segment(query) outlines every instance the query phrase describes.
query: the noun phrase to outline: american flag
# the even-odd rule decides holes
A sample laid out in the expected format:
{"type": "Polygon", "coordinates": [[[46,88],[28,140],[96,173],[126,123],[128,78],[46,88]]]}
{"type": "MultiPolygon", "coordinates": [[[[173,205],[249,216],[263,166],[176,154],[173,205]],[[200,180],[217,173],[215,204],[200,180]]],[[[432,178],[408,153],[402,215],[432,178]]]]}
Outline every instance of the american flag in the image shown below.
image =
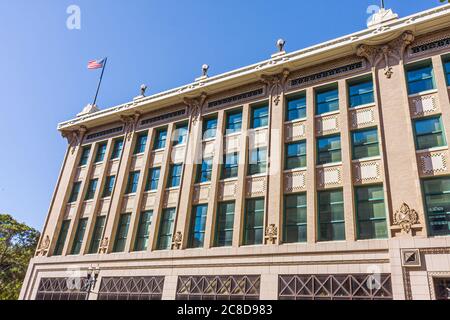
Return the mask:
{"type": "Polygon", "coordinates": [[[105,62],[105,57],[104,59],[98,60],[93,60],[88,62],[88,64],[87,68],[91,70],[96,69],[102,68],[103,67],[105,62]]]}

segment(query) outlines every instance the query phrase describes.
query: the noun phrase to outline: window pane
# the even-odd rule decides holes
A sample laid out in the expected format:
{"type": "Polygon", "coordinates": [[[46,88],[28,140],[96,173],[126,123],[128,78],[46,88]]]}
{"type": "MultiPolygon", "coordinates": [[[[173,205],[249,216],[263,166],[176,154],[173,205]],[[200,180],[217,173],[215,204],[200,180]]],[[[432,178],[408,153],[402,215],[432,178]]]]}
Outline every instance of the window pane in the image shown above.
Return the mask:
{"type": "Polygon", "coordinates": [[[354,107],[367,104],[374,102],[373,85],[372,80],[367,80],[358,83],[350,84],[349,88],[350,102],[350,107],[354,107]]]}
{"type": "Polygon", "coordinates": [[[103,236],[103,232],[105,224],[106,218],[105,216],[98,216],[96,220],[96,221],[93,234],[89,251],[90,254],[94,254],[98,253],[99,247],[103,236]]]}
{"type": "Polygon", "coordinates": [[[356,198],[356,209],[358,224],[358,239],[375,239],[386,238],[388,237],[385,206],[384,201],[384,192],[382,186],[372,186],[368,187],[355,188],[356,198]]]}
{"type": "Polygon", "coordinates": [[[213,159],[204,159],[200,165],[197,165],[197,176],[196,181],[197,183],[201,183],[211,181],[212,175],[212,169],[213,159]]]}
{"type": "Polygon", "coordinates": [[[102,196],[105,197],[109,197],[112,195],[113,187],[114,189],[115,180],[115,176],[110,176],[106,178],[103,194],[102,196]]]}
{"type": "Polygon", "coordinates": [[[258,128],[263,127],[268,125],[268,106],[261,106],[263,107],[252,108],[252,128],[258,128]]]}
{"type": "Polygon", "coordinates": [[[162,149],[165,148],[166,144],[167,134],[167,130],[165,129],[161,129],[157,130],[155,138],[154,150],[162,149]]]}
{"type": "Polygon", "coordinates": [[[369,157],[378,156],[379,154],[378,134],[377,129],[372,129],[368,130],[355,132],[352,134],[353,152],[353,159],[360,159],[369,157]]]}
{"type": "Polygon", "coordinates": [[[232,154],[228,154],[224,155],[224,161],[223,166],[222,179],[226,179],[236,177],[238,176],[239,156],[239,153],[230,153],[232,154]]]}
{"type": "Polygon", "coordinates": [[[122,214],[120,217],[116,235],[116,238],[113,250],[115,252],[123,252],[125,248],[126,241],[128,233],[129,224],[130,222],[131,214],[122,214]]]}
{"type": "Polygon", "coordinates": [[[90,146],[86,146],[88,147],[83,147],[82,154],[80,160],[79,166],[83,166],[86,165],[89,157],[90,151],[90,146]]]}
{"type": "Polygon", "coordinates": [[[301,194],[299,195],[291,195],[285,197],[284,230],[284,242],[289,243],[306,242],[306,218],[307,220],[306,194],[301,194]]]}
{"type": "Polygon", "coordinates": [[[84,218],[85,219],[80,219],[79,222],[73,242],[71,254],[75,255],[79,254],[81,249],[85,232],[88,219],[84,218]]]}
{"type": "Polygon", "coordinates": [[[286,121],[291,121],[299,119],[306,118],[306,97],[298,97],[300,98],[289,99],[287,102],[287,106],[286,121]]]}
{"type": "Polygon", "coordinates": [[[96,163],[102,162],[104,160],[105,152],[106,154],[107,143],[103,143],[98,146],[98,147],[95,160],[96,163]]]}
{"type": "Polygon", "coordinates": [[[341,143],[340,136],[333,136],[329,137],[326,137],[318,139],[318,163],[319,165],[328,163],[339,162],[341,161],[341,143]]]}
{"type": "Polygon", "coordinates": [[[138,227],[137,232],[135,244],[135,251],[143,251],[147,250],[151,223],[152,215],[153,215],[153,211],[144,211],[146,212],[142,212],[140,218],[138,227]]]}
{"type": "Polygon", "coordinates": [[[418,150],[426,149],[436,147],[438,147],[446,145],[444,134],[442,128],[440,116],[436,118],[432,118],[421,120],[415,121],[416,142],[418,150]]]}
{"type": "Polygon", "coordinates": [[[159,182],[160,174],[160,168],[153,168],[149,170],[149,174],[147,180],[145,191],[152,191],[157,190],[159,182]]]}
{"type": "Polygon", "coordinates": [[[160,226],[158,241],[158,249],[161,250],[167,250],[171,248],[173,229],[174,225],[175,213],[175,208],[172,208],[168,209],[164,209],[160,226]]]}
{"type": "Polygon", "coordinates": [[[203,126],[203,139],[210,139],[215,137],[216,136],[217,126],[217,118],[206,118],[208,119],[204,119],[203,126]]]}
{"type": "Polygon", "coordinates": [[[425,202],[429,227],[431,235],[435,236],[446,235],[450,235],[450,178],[440,178],[438,179],[425,180],[423,183],[425,198],[425,202]]]}
{"type": "Polygon", "coordinates": [[[60,231],[54,251],[54,255],[56,256],[61,255],[64,247],[67,236],[67,235],[71,220],[64,220],[62,223],[60,231]]]}
{"type": "Polygon", "coordinates": [[[122,139],[120,140],[116,140],[114,143],[113,151],[112,152],[111,159],[116,159],[120,157],[123,147],[123,141],[122,139]]]}
{"type": "Polygon", "coordinates": [[[316,94],[316,114],[320,115],[321,114],[338,110],[339,106],[338,89],[332,89],[330,90],[318,92],[316,94]]]}
{"type": "Polygon", "coordinates": [[[245,221],[244,238],[244,245],[248,245],[263,244],[263,234],[264,212],[264,199],[252,199],[246,201],[245,221]]]}
{"type": "Polygon", "coordinates": [[[173,164],[175,165],[171,165],[170,172],[169,171],[168,187],[170,188],[175,187],[179,187],[181,182],[181,173],[182,165],[180,164],[173,164]]]}
{"type": "Polygon", "coordinates": [[[248,172],[249,170],[249,175],[261,174],[266,172],[267,150],[267,148],[263,147],[265,148],[259,148],[253,149],[250,153],[249,165],[248,172]]]}
{"type": "Polygon", "coordinates": [[[287,144],[286,151],[286,168],[287,170],[299,168],[306,167],[306,142],[302,141],[304,142],[299,142],[295,143],[287,144]]]}
{"type": "Polygon", "coordinates": [[[226,128],[227,132],[225,133],[229,134],[242,131],[241,130],[242,122],[242,112],[241,111],[237,112],[229,113],[227,115],[227,123],[226,128]]]}
{"type": "Polygon", "coordinates": [[[80,190],[81,182],[75,182],[73,185],[70,197],[69,198],[69,203],[72,203],[77,201],[79,192],[80,190]]]}
{"type": "Polygon", "coordinates": [[[228,202],[226,203],[220,203],[218,207],[217,223],[216,230],[216,242],[215,246],[219,247],[230,246],[232,245],[233,231],[234,224],[234,220],[235,202],[228,202]]]}
{"type": "Polygon", "coordinates": [[[130,173],[127,186],[126,193],[127,194],[135,193],[137,190],[138,183],[139,181],[140,171],[136,171],[130,173]]]}
{"type": "Polygon", "coordinates": [[[85,200],[90,200],[94,198],[97,186],[98,180],[99,179],[94,179],[90,181],[86,195],[85,200]]]}
{"type": "Polygon", "coordinates": [[[318,196],[319,234],[319,241],[328,241],[345,240],[345,225],[344,218],[343,195],[343,191],[339,190],[337,191],[329,191],[319,192],[318,196]]]}
{"type": "Polygon", "coordinates": [[[450,60],[444,63],[445,73],[446,74],[447,86],[450,86],[450,60]]]}
{"type": "Polygon", "coordinates": [[[140,134],[137,139],[135,147],[134,154],[139,154],[144,152],[147,141],[148,136],[146,132],[145,134],[140,134]]]}
{"type": "Polygon", "coordinates": [[[193,209],[191,220],[191,225],[189,244],[190,242],[190,248],[199,248],[203,247],[204,243],[204,239],[206,224],[206,219],[207,215],[208,207],[207,205],[197,205],[193,209]]]}
{"type": "Polygon", "coordinates": [[[421,66],[411,67],[407,71],[407,75],[409,94],[414,94],[429,90],[435,89],[433,74],[433,70],[431,66],[427,66],[419,65],[421,66]]]}
{"type": "Polygon", "coordinates": [[[175,132],[175,137],[173,143],[174,146],[184,144],[187,142],[188,131],[188,127],[187,124],[177,125],[175,132]]]}

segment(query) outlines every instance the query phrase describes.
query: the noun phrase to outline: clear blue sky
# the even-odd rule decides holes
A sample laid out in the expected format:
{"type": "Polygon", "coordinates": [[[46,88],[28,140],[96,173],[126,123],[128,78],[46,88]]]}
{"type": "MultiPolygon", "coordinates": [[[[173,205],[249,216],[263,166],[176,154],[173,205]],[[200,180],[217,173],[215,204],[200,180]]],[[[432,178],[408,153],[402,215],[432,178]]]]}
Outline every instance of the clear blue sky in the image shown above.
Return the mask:
{"type": "MultiPolygon", "coordinates": [[[[201,73],[201,64],[209,63],[211,76],[266,59],[276,50],[275,43],[280,36],[287,40],[286,50],[292,51],[364,29],[367,17],[366,8],[372,4],[380,4],[377,0],[333,0],[313,1],[287,0],[274,1],[264,0],[121,0],[0,0],[0,100],[1,119],[0,126],[1,147],[0,166],[0,213],[10,213],[19,220],[39,229],[43,226],[67,144],[56,130],[57,123],[74,117],[93,98],[99,71],[87,71],[86,66],[88,60],[108,56],[109,60],[98,104],[102,109],[126,102],[138,94],[141,82],[149,85],[149,94],[191,82],[201,73]],[[73,3],[81,8],[81,30],[67,30],[66,25],[66,9],[73,3]]],[[[404,16],[439,5],[439,0],[387,0],[385,4],[404,16]]]]}

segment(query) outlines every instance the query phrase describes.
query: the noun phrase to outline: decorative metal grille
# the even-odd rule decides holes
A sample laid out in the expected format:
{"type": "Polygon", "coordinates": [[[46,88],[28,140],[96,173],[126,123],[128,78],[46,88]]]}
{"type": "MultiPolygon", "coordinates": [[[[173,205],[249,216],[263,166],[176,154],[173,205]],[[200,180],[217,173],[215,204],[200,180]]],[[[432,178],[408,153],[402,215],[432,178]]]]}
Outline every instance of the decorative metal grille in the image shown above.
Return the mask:
{"type": "Polygon", "coordinates": [[[35,300],[87,300],[87,292],[79,290],[84,287],[85,289],[87,280],[86,278],[42,278],[39,285],[37,294],[35,300]]]}
{"type": "Polygon", "coordinates": [[[282,300],[393,300],[392,291],[391,277],[388,273],[380,275],[379,281],[372,282],[375,277],[371,274],[356,274],[352,275],[283,275],[279,276],[279,299],[282,300]]]}
{"type": "Polygon", "coordinates": [[[116,277],[102,278],[102,279],[98,296],[98,300],[161,300],[164,283],[164,276],[158,277],[116,277]]]}
{"type": "Polygon", "coordinates": [[[141,126],[146,125],[152,124],[157,122],[165,120],[179,116],[183,115],[186,113],[186,109],[182,109],[172,112],[166,113],[147,119],[141,121],[141,126]]]}
{"type": "Polygon", "coordinates": [[[229,97],[214,101],[208,103],[208,108],[212,108],[220,106],[226,104],[234,102],[235,103],[240,102],[240,101],[255,97],[262,95],[264,92],[264,88],[259,88],[261,89],[258,89],[243,93],[229,97]]]}
{"type": "Polygon", "coordinates": [[[450,300],[450,278],[435,278],[434,281],[435,292],[436,300],[450,300]]]}
{"type": "Polygon", "coordinates": [[[178,279],[176,300],[259,300],[260,292],[260,276],[180,276],[178,279]]]}
{"type": "Polygon", "coordinates": [[[116,133],[122,132],[123,130],[123,126],[119,126],[121,127],[118,127],[106,130],[88,135],[87,134],[86,140],[91,140],[95,138],[98,138],[116,133]]]}

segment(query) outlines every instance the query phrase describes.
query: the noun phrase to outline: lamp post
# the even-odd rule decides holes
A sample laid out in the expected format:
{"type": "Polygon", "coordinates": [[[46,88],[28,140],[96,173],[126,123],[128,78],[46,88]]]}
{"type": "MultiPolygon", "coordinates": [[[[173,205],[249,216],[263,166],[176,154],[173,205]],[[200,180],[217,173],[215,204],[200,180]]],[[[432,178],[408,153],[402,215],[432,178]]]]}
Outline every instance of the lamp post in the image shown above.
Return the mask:
{"type": "Polygon", "coordinates": [[[86,285],[85,286],[83,289],[83,291],[87,292],[86,299],[87,300],[89,300],[90,293],[92,292],[95,287],[98,277],[100,270],[100,269],[97,265],[95,268],[91,266],[88,269],[86,285]]]}

